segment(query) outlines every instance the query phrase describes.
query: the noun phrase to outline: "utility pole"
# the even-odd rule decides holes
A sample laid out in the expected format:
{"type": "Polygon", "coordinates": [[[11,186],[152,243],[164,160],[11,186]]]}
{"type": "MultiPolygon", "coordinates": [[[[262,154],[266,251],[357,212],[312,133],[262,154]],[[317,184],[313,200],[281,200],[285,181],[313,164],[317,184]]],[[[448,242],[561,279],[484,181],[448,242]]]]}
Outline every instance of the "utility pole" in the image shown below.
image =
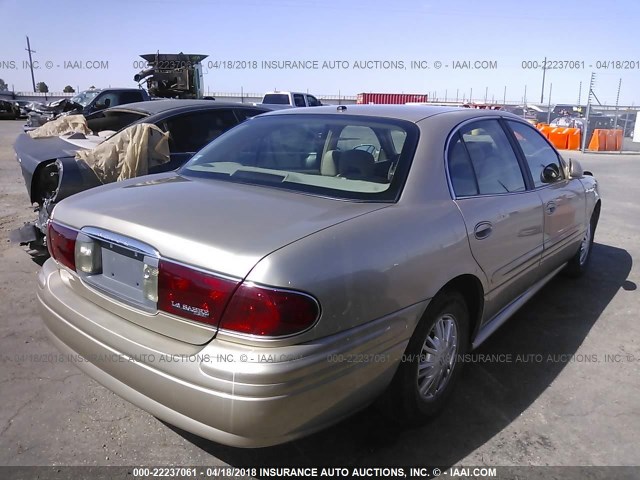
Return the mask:
{"type": "Polygon", "coordinates": [[[485,104],[487,103],[488,91],[488,85],[485,90],[484,102],[485,104]]]}
{"type": "Polygon", "coordinates": [[[504,88],[503,99],[503,105],[506,105],[506,93],[507,89],[506,84],[504,88]]]}
{"type": "MultiPolygon", "coordinates": [[[[581,150],[584,154],[586,148],[587,142],[587,134],[592,132],[589,132],[589,119],[591,107],[592,100],[592,96],[595,96],[593,89],[595,85],[596,74],[592,71],[590,82],[588,96],[587,104],[586,113],[582,135],[582,146],[581,150]]],[[[595,98],[600,103],[596,96],[595,98]]]]}
{"type": "Polygon", "coordinates": [[[34,92],[36,91],[36,87],[33,69],[32,54],[32,53],[36,53],[35,51],[31,50],[30,45],[29,38],[30,37],[26,36],[27,46],[26,50],[28,51],[29,61],[29,65],[31,74],[33,90],[34,92]]]}
{"type": "Polygon", "coordinates": [[[547,58],[546,55],[544,60],[543,67],[543,74],[542,81],[541,98],[540,103],[543,104],[544,102],[544,87],[545,83],[546,69],[547,58]]]}
{"type": "MultiPolygon", "coordinates": [[[[622,79],[620,77],[619,81],[616,99],[615,112],[615,118],[613,128],[616,129],[618,128],[619,99],[621,87],[621,83],[622,79]]],[[[623,131],[623,139],[624,137],[624,129],[623,131]]]]}
{"type": "Polygon", "coordinates": [[[550,83],[549,92],[548,107],[547,124],[549,124],[551,119],[550,120],[551,114],[551,99],[552,87],[552,83],[550,83]]]}
{"type": "Polygon", "coordinates": [[[578,107],[581,107],[581,95],[582,85],[582,81],[580,81],[579,84],[579,88],[578,101],[577,103],[578,107]]]}

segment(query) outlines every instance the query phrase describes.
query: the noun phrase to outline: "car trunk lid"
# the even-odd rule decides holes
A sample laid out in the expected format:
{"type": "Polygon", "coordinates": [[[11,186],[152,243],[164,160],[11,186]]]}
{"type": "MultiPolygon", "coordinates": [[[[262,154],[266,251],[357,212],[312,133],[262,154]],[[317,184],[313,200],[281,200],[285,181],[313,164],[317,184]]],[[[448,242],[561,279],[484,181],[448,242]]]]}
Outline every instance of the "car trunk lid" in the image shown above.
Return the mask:
{"type": "MultiPolygon", "coordinates": [[[[150,176],[109,185],[75,195],[61,202],[54,212],[55,221],[76,228],[90,227],[91,231],[105,231],[105,258],[109,263],[106,270],[113,277],[121,276],[122,290],[126,295],[105,287],[105,281],[97,286],[117,299],[140,295],[145,248],[135,246],[141,244],[158,252],[160,258],[200,269],[240,283],[258,262],[272,252],[313,233],[349,219],[382,208],[386,204],[350,202],[313,196],[270,188],[202,179],[193,179],[171,173],[150,176]]],[[[207,334],[202,334],[202,325],[198,326],[199,334],[193,337],[193,331],[184,337],[174,326],[176,320],[161,314],[155,321],[136,311],[126,313],[119,309],[118,314],[132,321],[164,334],[203,343],[214,336],[217,325],[206,326],[207,334]]]]}

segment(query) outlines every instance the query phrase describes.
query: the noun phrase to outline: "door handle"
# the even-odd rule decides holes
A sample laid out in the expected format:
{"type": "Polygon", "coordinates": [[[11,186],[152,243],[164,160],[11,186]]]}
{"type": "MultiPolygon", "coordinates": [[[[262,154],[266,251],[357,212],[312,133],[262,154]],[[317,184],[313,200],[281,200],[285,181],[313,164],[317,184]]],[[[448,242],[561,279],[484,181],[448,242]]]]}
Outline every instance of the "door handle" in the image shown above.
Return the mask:
{"type": "Polygon", "coordinates": [[[555,202],[553,201],[549,201],[545,206],[545,210],[546,214],[550,215],[554,213],[557,207],[555,202]]]}
{"type": "Polygon", "coordinates": [[[493,227],[490,222],[480,222],[475,226],[474,231],[474,235],[476,239],[480,240],[488,238],[491,235],[493,227]]]}

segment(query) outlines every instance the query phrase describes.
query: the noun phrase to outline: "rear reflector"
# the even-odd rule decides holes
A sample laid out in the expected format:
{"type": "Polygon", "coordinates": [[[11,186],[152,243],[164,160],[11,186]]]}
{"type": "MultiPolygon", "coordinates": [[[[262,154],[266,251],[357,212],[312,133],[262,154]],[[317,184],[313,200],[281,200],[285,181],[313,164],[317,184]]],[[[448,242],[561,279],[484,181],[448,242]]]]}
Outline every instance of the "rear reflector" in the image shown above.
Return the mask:
{"type": "Polygon", "coordinates": [[[51,221],[50,221],[47,228],[48,246],[50,255],[57,261],[71,269],[76,271],[75,258],[75,245],[78,232],[74,230],[51,221]]]}
{"type": "Polygon", "coordinates": [[[173,314],[210,325],[217,326],[226,305],[238,282],[223,278],[168,261],[160,260],[158,270],[158,309],[173,314]]]}
{"type": "Polygon", "coordinates": [[[75,246],[75,263],[78,273],[93,274],[100,273],[102,270],[102,257],[100,244],[88,236],[82,233],[79,233],[76,239],[75,246]]]}
{"type": "Polygon", "coordinates": [[[146,300],[153,302],[158,302],[158,279],[159,271],[157,265],[151,265],[147,258],[143,264],[143,293],[146,300]]]}
{"type": "Polygon", "coordinates": [[[246,334],[262,336],[284,336],[299,333],[311,327],[316,321],[319,315],[319,305],[313,297],[300,292],[267,288],[244,282],[235,292],[223,317],[220,328],[246,334]]]}

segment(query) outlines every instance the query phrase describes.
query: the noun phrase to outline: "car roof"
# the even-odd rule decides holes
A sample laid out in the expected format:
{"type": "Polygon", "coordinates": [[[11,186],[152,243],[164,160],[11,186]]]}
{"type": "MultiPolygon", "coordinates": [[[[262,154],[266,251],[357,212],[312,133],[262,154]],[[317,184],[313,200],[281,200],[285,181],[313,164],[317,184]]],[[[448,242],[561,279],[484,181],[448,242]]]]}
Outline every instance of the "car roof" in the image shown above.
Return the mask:
{"type": "Polygon", "coordinates": [[[218,102],[214,100],[184,99],[161,99],[130,103],[109,108],[108,111],[134,111],[150,115],[154,115],[170,111],[183,109],[188,110],[196,108],[223,108],[225,107],[262,109],[266,111],[270,109],[261,105],[257,106],[250,104],[227,102],[218,102]]]}
{"type": "Polygon", "coordinates": [[[484,116],[499,116],[523,120],[519,117],[506,111],[467,108],[451,106],[409,105],[394,105],[368,104],[366,105],[336,105],[313,107],[302,107],[275,111],[264,114],[265,116],[280,115],[321,114],[336,114],[336,113],[377,117],[399,119],[416,123],[426,118],[444,114],[453,114],[463,119],[484,116]]]}

